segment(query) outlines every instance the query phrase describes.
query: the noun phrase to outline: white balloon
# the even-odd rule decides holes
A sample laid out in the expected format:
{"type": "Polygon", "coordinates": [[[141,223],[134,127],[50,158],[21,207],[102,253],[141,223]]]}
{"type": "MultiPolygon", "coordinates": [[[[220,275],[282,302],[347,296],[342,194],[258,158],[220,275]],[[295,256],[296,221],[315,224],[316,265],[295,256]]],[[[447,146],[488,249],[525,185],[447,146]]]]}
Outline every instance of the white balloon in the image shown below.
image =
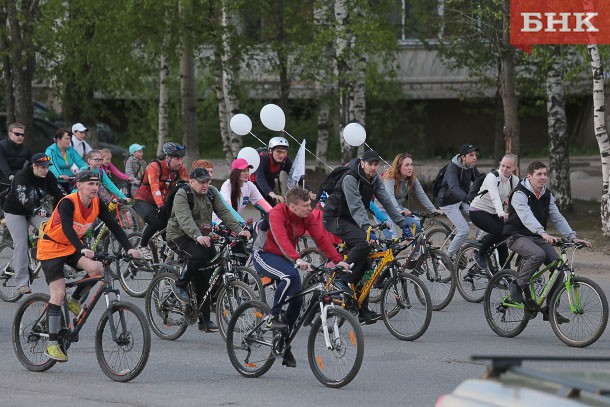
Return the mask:
{"type": "Polygon", "coordinates": [[[354,147],[358,147],[364,143],[366,139],[366,132],[363,126],[358,123],[350,123],[344,127],[343,132],[343,137],[346,143],[354,147]]]}
{"type": "Polygon", "coordinates": [[[259,154],[255,148],[249,147],[244,147],[238,152],[237,158],[242,158],[249,162],[247,163],[253,167],[251,171],[252,172],[256,171],[260,164],[260,158],[259,154]]]}
{"type": "Polygon", "coordinates": [[[249,134],[252,128],[252,121],[247,115],[243,114],[236,114],[231,118],[230,123],[230,127],[233,132],[241,136],[249,134]]]}
{"type": "Polygon", "coordinates": [[[285,124],[285,116],[283,110],[278,106],[274,104],[267,104],[261,109],[260,113],[260,117],[261,121],[265,127],[271,130],[276,131],[280,131],[284,130],[285,124]]]}

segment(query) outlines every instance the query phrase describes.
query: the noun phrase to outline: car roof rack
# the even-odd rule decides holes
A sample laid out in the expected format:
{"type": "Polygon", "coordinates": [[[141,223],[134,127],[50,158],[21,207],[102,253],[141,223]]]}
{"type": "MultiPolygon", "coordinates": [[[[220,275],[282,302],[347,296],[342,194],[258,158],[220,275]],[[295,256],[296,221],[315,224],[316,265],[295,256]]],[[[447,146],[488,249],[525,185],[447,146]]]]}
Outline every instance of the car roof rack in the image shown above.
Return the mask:
{"type": "Polygon", "coordinates": [[[521,366],[523,361],[560,361],[565,362],[569,361],[590,362],[610,362],[610,357],[582,356],[584,357],[572,356],[540,356],[472,355],[471,360],[491,360],[491,364],[485,374],[483,378],[497,378],[501,375],[508,372],[519,375],[542,380],[561,385],[557,393],[558,396],[569,398],[578,397],[582,391],[602,396],[606,396],[610,395],[610,383],[604,386],[600,386],[586,382],[566,378],[541,371],[521,366]]]}

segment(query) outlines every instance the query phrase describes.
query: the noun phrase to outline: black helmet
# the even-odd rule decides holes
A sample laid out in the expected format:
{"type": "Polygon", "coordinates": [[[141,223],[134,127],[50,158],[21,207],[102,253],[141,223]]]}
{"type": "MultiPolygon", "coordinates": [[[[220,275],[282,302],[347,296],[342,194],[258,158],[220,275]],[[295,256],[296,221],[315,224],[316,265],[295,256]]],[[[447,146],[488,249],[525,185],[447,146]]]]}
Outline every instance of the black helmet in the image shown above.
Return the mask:
{"type": "Polygon", "coordinates": [[[174,142],[168,142],[163,145],[162,149],[163,153],[165,156],[176,157],[184,157],[185,155],[185,150],[184,146],[178,143],[174,142]]]}

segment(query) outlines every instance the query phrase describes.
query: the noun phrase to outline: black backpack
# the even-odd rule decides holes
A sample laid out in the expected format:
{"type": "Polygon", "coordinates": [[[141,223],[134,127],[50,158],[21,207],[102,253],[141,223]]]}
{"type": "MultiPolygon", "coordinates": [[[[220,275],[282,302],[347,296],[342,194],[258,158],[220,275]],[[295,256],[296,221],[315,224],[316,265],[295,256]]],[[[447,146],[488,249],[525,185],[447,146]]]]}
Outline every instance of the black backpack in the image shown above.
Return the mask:
{"type": "Polygon", "coordinates": [[[316,202],[320,201],[323,192],[326,192],[327,195],[329,195],[336,190],[338,182],[343,178],[343,176],[351,169],[347,166],[339,166],[332,170],[325,178],[320,185],[316,197],[316,202]]]}
{"type": "MultiPolygon", "coordinates": [[[[187,194],[188,203],[191,210],[193,209],[194,205],[194,199],[192,191],[188,182],[182,181],[176,184],[169,192],[165,199],[164,205],[159,209],[158,214],[158,218],[165,228],[166,227],[172,212],[174,198],[179,189],[184,189],[187,194]]],[[[212,203],[214,202],[214,193],[209,189],[207,195],[212,203]]]]}
{"type": "MultiPolygon", "coordinates": [[[[480,189],[485,178],[488,174],[486,173],[480,173],[475,179],[472,183],[469,192],[467,196],[467,202],[471,203],[473,199],[477,196],[481,196],[485,195],[488,191],[487,189],[481,191],[480,189]]],[[[497,170],[494,169],[489,172],[493,174],[497,177],[497,186],[499,186],[501,181],[499,174],[497,170]]],[[[511,191],[513,187],[512,182],[512,175],[509,179],[511,188],[511,191]]]]}
{"type": "Polygon", "coordinates": [[[438,200],[441,189],[444,179],[446,171],[451,162],[442,167],[438,172],[436,176],[432,182],[432,196],[433,200],[438,200]]]}

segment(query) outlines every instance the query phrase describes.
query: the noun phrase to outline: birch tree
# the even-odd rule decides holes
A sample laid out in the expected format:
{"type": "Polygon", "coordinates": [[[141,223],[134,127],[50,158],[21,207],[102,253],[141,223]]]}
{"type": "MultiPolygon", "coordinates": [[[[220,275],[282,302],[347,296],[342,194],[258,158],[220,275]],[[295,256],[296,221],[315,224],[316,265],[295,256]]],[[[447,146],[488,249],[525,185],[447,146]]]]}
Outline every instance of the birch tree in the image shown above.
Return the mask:
{"type": "Polygon", "coordinates": [[[186,150],[185,162],[189,167],[191,162],[199,158],[199,142],[197,129],[196,92],[195,63],[193,53],[193,5],[192,0],[186,0],[180,3],[180,13],[183,26],[181,33],[180,84],[181,115],[183,144],[186,150]]]}

